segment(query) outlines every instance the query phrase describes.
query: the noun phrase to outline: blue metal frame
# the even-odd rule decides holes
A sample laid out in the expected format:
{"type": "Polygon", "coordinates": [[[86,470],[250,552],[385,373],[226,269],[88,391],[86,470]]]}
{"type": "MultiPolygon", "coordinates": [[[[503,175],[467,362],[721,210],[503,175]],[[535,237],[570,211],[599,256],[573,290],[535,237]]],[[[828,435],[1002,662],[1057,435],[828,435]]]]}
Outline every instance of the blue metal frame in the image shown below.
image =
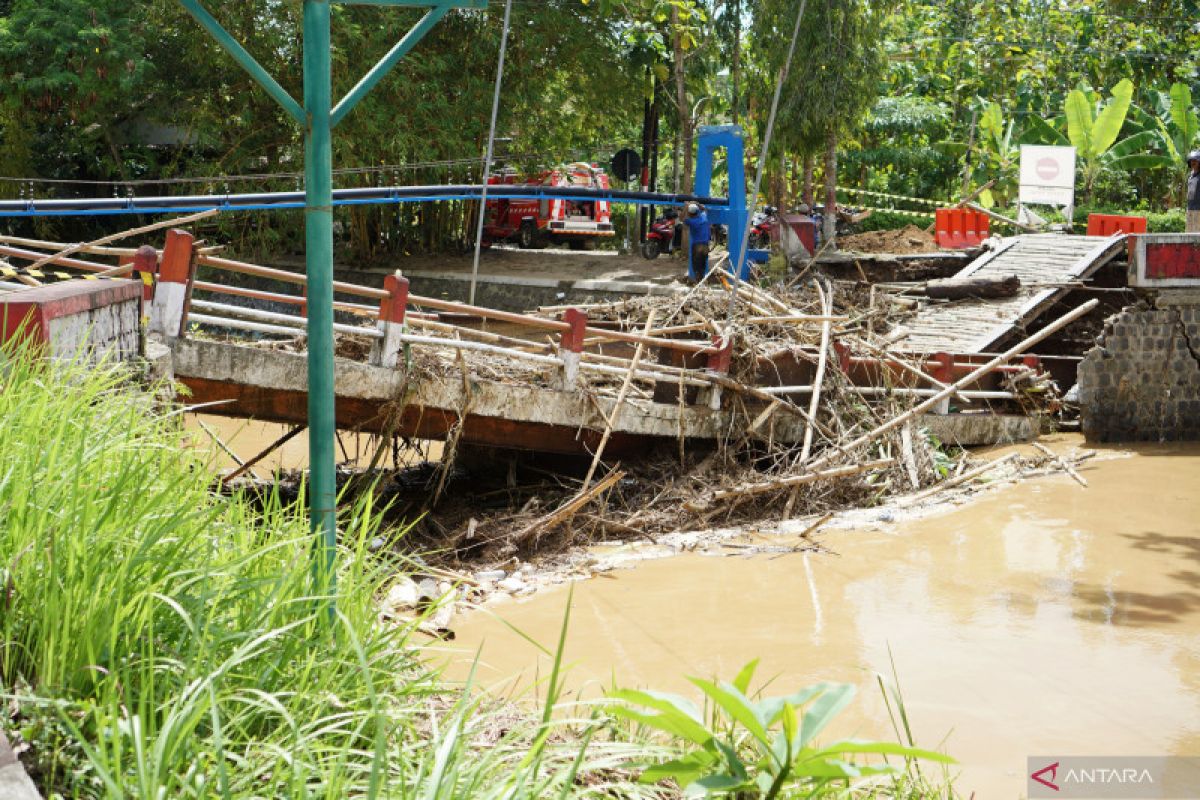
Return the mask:
{"type": "Polygon", "coordinates": [[[727,206],[709,207],[707,212],[711,223],[726,225],[730,254],[730,271],[745,281],[749,276],[749,263],[753,261],[761,263],[766,261],[769,254],[761,250],[749,250],[743,263],[737,266],[733,263],[739,255],[731,251],[742,241],[749,221],[749,210],[746,206],[747,195],[745,178],[744,133],[739,125],[701,126],[698,131],[698,147],[694,185],[694,194],[704,196],[712,196],[712,180],[717,150],[725,149],[729,188],[727,206]]]}

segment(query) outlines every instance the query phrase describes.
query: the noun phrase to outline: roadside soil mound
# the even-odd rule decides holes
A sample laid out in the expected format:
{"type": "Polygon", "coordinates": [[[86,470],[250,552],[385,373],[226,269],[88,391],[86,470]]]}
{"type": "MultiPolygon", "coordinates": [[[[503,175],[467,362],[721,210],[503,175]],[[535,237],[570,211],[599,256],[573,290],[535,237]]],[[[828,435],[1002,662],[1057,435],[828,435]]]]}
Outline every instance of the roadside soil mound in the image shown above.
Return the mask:
{"type": "Polygon", "coordinates": [[[932,234],[912,224],[900,229],[875,231],[839,237],[838,242],[839,248],[845,251],[852,251],[864,253],[915,254],[935,252],[939,249],[932,234]]]}

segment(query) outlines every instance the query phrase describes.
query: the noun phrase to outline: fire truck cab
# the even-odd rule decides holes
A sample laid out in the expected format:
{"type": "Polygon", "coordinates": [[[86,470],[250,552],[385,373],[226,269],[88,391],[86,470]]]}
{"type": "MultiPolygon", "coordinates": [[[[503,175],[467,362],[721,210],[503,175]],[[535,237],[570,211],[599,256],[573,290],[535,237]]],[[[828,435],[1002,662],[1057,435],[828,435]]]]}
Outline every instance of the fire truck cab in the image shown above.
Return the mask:
{"type": "MultiPolygon", "coordinates": [[[[489,200],[485,211],[484,244],[502,241],[516,241],[521,248],[543,247],[553,243],[564,243],[573,249],[591,248],[598,239],[615,235],[608,201],[577,201],[561,198],[520,198],[489,200]]],[[[588,163],[578,162],[523,179],[511,168],[489,178],[489,185],[517,185],[595,188],[609,189],[609,176],[601,169],[588,163]]]]}

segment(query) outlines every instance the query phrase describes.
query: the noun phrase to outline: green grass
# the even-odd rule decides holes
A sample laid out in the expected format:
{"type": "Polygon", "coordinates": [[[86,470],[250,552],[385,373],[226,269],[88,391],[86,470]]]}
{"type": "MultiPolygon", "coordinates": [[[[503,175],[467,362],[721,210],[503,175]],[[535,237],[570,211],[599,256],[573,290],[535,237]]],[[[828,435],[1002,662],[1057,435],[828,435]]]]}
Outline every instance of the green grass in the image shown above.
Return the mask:
{"type": "Polygon", "coordinates": [[[376,513],[361,505],[342,519],[336,617],[332,630],[310,590],[310,537],[303,513],[268,501],[266,509],[212,494],[202,461],[186,447],[178,416],[156,406],[151,394],[131,389],[120,372],[48,365],[25,354],[4,357],[0,375],[0,693],[3,725],[33,748],[25,759],[42,789],[68,797],[139,798],[223,797],[526,797],[530,791],[597,796],[617,786],[638,791],[616,767],[627,759],[632,746],[608,740],[600,722],[559,713],[552,721],[482,704],[469,692],[450,690],[417,658],[411,628],[380,624],[374,599],[394,576],[397,566],[368,552],[367,543],[378,534],[376,513]]]}

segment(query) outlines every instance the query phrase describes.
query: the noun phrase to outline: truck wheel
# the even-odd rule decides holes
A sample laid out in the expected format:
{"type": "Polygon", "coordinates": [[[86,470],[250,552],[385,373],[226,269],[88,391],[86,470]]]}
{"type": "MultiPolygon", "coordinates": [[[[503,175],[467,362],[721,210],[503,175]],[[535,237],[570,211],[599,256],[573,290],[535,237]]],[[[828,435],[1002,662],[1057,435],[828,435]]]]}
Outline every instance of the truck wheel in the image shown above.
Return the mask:
{"type": "Polygon", "coordinates": [[[535,227],[531,221],[523,222],[519,230],[518,239],[519,247],[523,249],[533,249],[537,243],[537,235],[535,227]]]}
{"type": "Polygon", "coordinates": [[[641,246],[641,253],[643,257],[648,260],[655,260],[660,254],[660,245],[658,239],[647,239],[641,246]]]}

